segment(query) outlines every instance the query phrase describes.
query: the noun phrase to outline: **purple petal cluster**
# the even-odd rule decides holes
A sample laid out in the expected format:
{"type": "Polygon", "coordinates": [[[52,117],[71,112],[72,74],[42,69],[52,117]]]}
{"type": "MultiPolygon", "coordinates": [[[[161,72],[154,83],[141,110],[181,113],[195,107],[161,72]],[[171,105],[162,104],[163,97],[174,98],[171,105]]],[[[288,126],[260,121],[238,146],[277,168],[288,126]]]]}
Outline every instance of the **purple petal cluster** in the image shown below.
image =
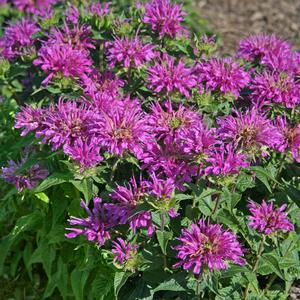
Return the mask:
{"type": "Polygon", "coordinates": [[[65,228],[71,232],[65,235],[68,238],[74,238],[80,235],[84,235],[88,241],[95,241],[98,245],[103,246],[106,240],[110,239],[110,235],[109,230],[114,225],[107,217],[108,213],[106,208],[104,204],[102,204],[102,199],[98,198],[93,198],[93,207],[91,210],[84,201],[81,201],[81,207],[84,208],[88,216],[87,218],[82,218],[72,217],[68,220],[70,225],[75,227],[65,228]],[[79,228],[76,226],[80,226],[79,228]]]}
{"type": "Polygon", "coordinates": [[[22,55],[27,55],[29,56],[35,53],[34,40],[33,35],[40,30],[34,22],[29,19],[24,18],[14,24],[10,23],[6,28],[3,36],[0,40],[0,54],[5,58],[10,59],[10,60],[22,55]]]}
{"type": "Polygon", "coordinates": [[[234,110],[235,116],[230,115],[220,119],[217,122],[219,126],[218,133],[220,137],[224,142],[233,143],[234,147],[255,155],[259,154],[266,155],[266,153],[263,148],[266,147],[275,148],[282,143],[282,136],[278,129],[273,125],[272,121],[267,118],[266,115],[253,106],[253,108],[244,112],[244,113],[234,110]]]}
{"type": "Polygon", "coordinates": [[[131,258],[134,253],[135,255],[136,250],[138,249],[138,245],[130,243],[131,242],[126,243],[122,238],[117,238],[117,241],[113,241],[112,243],[113,245],[112,252],[114,255],[114,260],[115,264],[117,262],[122,265],[131,258]]]}
{"type": "Polygon", "coordinates": [[[165,93],[168,95],[175,92],[178,92],[187,98],[189,98],[191,89],[196,86],[197,83],[195,75],[193,73],[193,69],[186,66],[181,58],[177,63],[174,57],[164,54],[162,58],[153,66],[148,69],[148,76],[149,88],[157,93],[165,93]]]}
{"type": "Polygon", "coordinates": [[[110,12],[110,10],[111,2],[99,3],[98,1],[97,3],[93,3],[86,7],[86,12],[92,15],[95,15],[99,17],[102,17],[109,14],[110,12]]]}
{"type": "Polygon", "coordinates": [[[49,44],[45,43],[41,48],[38,53],[38,58],[33,61],[34,65],[39,65],[44,72],[49,73],[47,77],[42,82],[45,86],[55,76],[61,76],[69,78],[79,79],[85,78],[87,74],[91,72],[92,61],[87,55],[86,51],[74,49],[71,45],[67,44],[49,44]]]}
{"type": "Polygon", "coordinates": [[[47,10],[49,7],[50,9],[52,5],[58,2],[58,0],[12,0],[13,4],[21,11],[34,14],[43,16],[47,10]]]}
{"type": "Polygon", "coordinates": [[[30,190],[34,188],[38,185],[40,181],[46,178],[49,174],[47,170],[41,167],[41,165],[37,163],[31,166],[24,171],[18,171],[26,163],[28,159],[28,155],[25,155],[20,162],[16,162],[12,160],[8,161],[8,167],[2,167],[1,177],[7,182],[16,186],[17,190],[20,192],[26,189],[30,190]]]}
{"type": "Polygon", "coordinates": [[[187,14],[182,11],[182,6],[177,4],[173,4],[168,0],[153,0],[150,2],[145,4],[145,12],[142,21],[145,23],[150,25],[152,30],[158,33],[160,38],[167,36],[174,38],[180,33],[185,32],[184,28],[181,24],[184,20],[184,16],[187,14]]]}
{"type": "Polygon", "coordinates": [[[249,218],[249,226],[254,229],[261,233],[268,235],[278,231],[294,231],[294,225],[288,220],[287,215],[284,211],[288,205],[285,204],[276,209],[273,208],[273,202],[269,202],[269,204],[263,200],[262,204],[255,203],[254,201],[250,201],[248,207],[252,215],[249,218]]]}
{"type": "Polygon", "coordinates": [[[299,82],[295,79],[293,75],[283,72],[280,73],[276,72],[270,72],[266,71],[261,74],[259,74],[254,78],[250,87],[252,91],[251,96],[252,101],[259,102],[265,104],[272,103],[279,103],[284,105],[289,108],[295,107],[300,104],[300,86],[299,82]]]}
{"type": "Polygon", "coordinates": [[[243,70],[238,63],[234,61],[230,58],[224,58],[220,59],[214,58],[213,59],[206,61],[198,63],[195,68],[195,74],[197,75],[197,79],[200,91],[204,90],[218,91],[225,94],[232,93],[235,97],[239,97],[241,89],[245,88],[248,84],[250,80],[249,74],[243,70]]]}
{"type": "Polygon", "coordinates": [[[236,237],[232,232],[224,230],[219,224],[210,224],[210,222],[206,223],[204,219],[201,219],[197,224],[193,223],[189,229],[183,229],[181,235],[178,239],[180,244],[174,248],[178,251],[177,257],[180,261],[173,266],[176,267],[183,266],[184,271],[185,270],[193,269],[194,274],[199,274],[202,268],[208,267],[210,271],[223,269],[227,269],[229,266],[229,262],[241,265],[245,265],[245,260],[242,258],[243,254],[243,250],[236,237]]]}
{"type": "Polygon", "coordinates": [[[247,162],[247,156],[238,152],[235,152],[231,144],[225,145],[227,146],[221,145],[221,146],[210,151],[206,160],[209,165],[205,169],[205,174],[224,175],[222,176],[238,174],[240,169],[243,168],[249,167],[249,162],[247,162]]]}
{"type": "Polygon", "coordinates": [[[154,50],[154,46],[150,44],[144,44],[137,36],[133,39],[129,39],[127,36],[122,38],[115,38],[114,42],[112,42],[108,51],[108,55],[107,57],[109,61],[109,67],[112,68],[118,63],[119,63],[126,68],[133,67],[139,67],[143,65],[147,62],[152,60],[156,55],[154,50]]]}

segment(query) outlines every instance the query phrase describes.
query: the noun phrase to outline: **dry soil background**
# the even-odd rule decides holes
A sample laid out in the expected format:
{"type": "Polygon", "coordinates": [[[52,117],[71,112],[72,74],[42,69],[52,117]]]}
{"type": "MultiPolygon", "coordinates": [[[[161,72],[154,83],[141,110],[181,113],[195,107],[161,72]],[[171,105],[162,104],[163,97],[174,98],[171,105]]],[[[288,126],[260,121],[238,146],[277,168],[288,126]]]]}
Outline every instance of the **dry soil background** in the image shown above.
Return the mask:
{"type": "Polygon", "coordinates": [[[222,41],[222,52],[225,54],[233,52],[236,47],[238,40],[250,34],[263,32],[268,33],[274,33],[292,42],[296,49],[300,51],[300,0],[195,0],[195,7],[200,11],[201,15],[207,19],[213,31],[219,33],[222,41]]]}

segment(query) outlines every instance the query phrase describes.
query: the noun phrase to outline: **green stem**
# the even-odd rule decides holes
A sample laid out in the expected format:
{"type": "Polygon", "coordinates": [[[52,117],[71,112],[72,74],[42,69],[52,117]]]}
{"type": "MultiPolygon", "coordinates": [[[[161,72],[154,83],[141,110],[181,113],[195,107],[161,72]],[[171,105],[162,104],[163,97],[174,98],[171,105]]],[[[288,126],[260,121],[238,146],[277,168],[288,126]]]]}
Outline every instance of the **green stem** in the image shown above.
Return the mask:
{"type": "MultiPolygon", "coordinates": [[[[160,214],[160,230],[161,228],[162,233],[164,233],[165,221],[163,212],[161,213],[160,214]]],[[[164,270],[168,269],[167,268],[167,263],[166,256],[163,252],[163,256],[164,270]]]]}
{"type": "Polygon", "coordinates": [[[112,168],[110,179],[110,183],[113,181],[117,168],[118,165],[120,161],[121,160],[117,157],[115,160],[113,165],[112,168]]]}
{"type": "Polygon", "coordinates": [[[218,208],[220,201],[220,196],[222,195],[218,194],[217,193],[217,197],[216,202],[214,208],[212,212],[212,216],[215,214],[218,208]]]}
{"type": "MultiPolygon", "coordinates": [[[[260,243],[259,246],[257,254],[257,257],[254,264],[252,268],[252,272],[255,273],[258,265],[259,260],[264,249],[264,246],[266,237],[267,236],[263,235],[263,238],[260,243]]],[[[247,300],[250,286],[250,285],[249,281],[246,287],[244,295],[244,299],[247,300]]]]}
{"type": "MultiPolygon", "coordinates": [[[[280,161],[280,163],[278,173],[276,177],[277,181],[278,181],[278,180],[280,177],[280,175],[283,170],[286,158],[286,154],[284,153],[280,161]]],[[[276,182],[275,182],[272,187],[274,189],[276,188],[277,184],[277,182],[276,182]]]]}

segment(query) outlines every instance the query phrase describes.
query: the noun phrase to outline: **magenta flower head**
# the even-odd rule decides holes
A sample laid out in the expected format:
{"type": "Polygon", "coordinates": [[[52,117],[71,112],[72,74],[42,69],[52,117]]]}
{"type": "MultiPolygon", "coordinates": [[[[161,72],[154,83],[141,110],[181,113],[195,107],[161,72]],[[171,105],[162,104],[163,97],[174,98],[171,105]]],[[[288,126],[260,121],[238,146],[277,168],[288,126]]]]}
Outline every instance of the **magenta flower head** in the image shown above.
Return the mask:
{"type": "Polygon", "coordinates": [[[47,85],[52,78],[57,75],[62,76],[68,78],[74,78],[74,79],[87,77],[85,76],[91,72],[92,61],[87,55],[86,51],[83,51],[75,49],[69,44],[44,44],[39,51],[38,58],[33,61],[34,65],[40,65],[43,71],[50,74],[43,80],[42,84],[47,85]]]}
{"type": "Polygon", "coordinates": [[[146,228],[149,236],[153,236],[154,228],[151,217],[151,213],[146,211],[142,211],[134,214],[134,210],[138,204],[143,203],[146,192],[147,187],[146,182],[141,179],[139,185],[134,177],[130,179],[130,184],[127,186],[118,186],[109,196],[118,203],[114,204],[110,204],[110,218],[117,223],[124,224],[129,223],[130,227],[135,234],[137,228],[146,228]]]}
{"type": "Polygon", "coordinates": [[[218,59],[214,58],[210,60],[202,62],[196,65],[195,72],[199,86],[200,90],[204,90],[202,89],[205,88],[205,90],[218,91],[225,94],[232,93],[235,97],[239,97],[241,89],[245,88],[248,84],[250,80],[249,74],[242,69],[238,63],[234,61],[230,58],[226,58],[218,59]]]}
{"type": "Polygon", "coordinates": [[[120,38],[116,37],[114,42],[110,43],[110,47],[108,53],[109,67],[112,68],[118,63],[119,63],[126,68],[133,67],[139,67],[156,57],[156,53],[154,51],[154,46],[150,44],[143,44],[141,40],[140,41],[137,36],[133,39],[130,39],[127,37],[120,38]]]}
{"type": "Polygon", "coordinates": [[[300,125],[293,126],[289,124],[288,123],[285,116],[284,117],[280,116],[278,116],[276,120],[276,125],[283,137],[282,144],[278,146],[278,151],[283,152],[287,150],[290,150],[294,159],[296,160],[296,162],[300,163],[300,125]]]}
{"type": "Polygon", "coordinates": [[[292,108],[300,104],[300,86],[299,82],[295,80],[293,75],[283,72],[280,73],[276,72],[271,72],[265,71],[254,78],[250,87],[252,91],[251,96],[254,102],[263,103],[279,103],[289,108],[292,108]]]}
{"type": "Polygon", "coordinates": [[[65,14],[65,17],[67,21],[68,22],[72,24],[78,24],[80,15],[80,13],[77,7],[75,6],[70,6],[67,10],[65,14]]]}
{"type": "Polygon", "coordinates": [[[222,176],[238,174],[241,168],[249,167],[250,163],[246,161],[247,157],[243,154],[234,151],[232,146],[233,145],[229,144],[225,146],[223,145],[213,150],[208,153],[208,158],[205,160],[208,162],[209,166],[205,168],[205,174],[224,175],[222,176]]]}
{"type": "Polygon", "coordinates": [[[114,107],[107,112],[103,111],[100,119],[95,119],[94,125],[92,130],[99,139],[101,145],[110,153],[122,156],[125,151],[128,151],[139,157],[143,151],[142,146],[149,138],[147,131],[147,127],[144,120],[144,114],[141,108],[138,100],[132,100],[128,98],[120,101],[116,102],[114,107]]]}
{"type": "Polygon", "coordinates": [[[236,237],[233,233],[222,229],[221,225],[217,224],[210,224],[210,221],[206,224],[204,219],[201,219],[197,224],[193,223],[189,229],[183,229],[181,235],[178,239],[181,243],[174,249],[178,251],[177,257],[180,261],[173,266],[176,267],[183,266],[184,271],[185,270],[193,269],[194,274],[199,274],[203,268],[208,268],[211,272],[214,270],[227,269],[229,266],[229,262],[241,265],[245,265],[245,260],[242,258],[243,254],[243,250],[236,237]]]}
{"type": "Polygon", "coordinates": [[[17,7],[17,9],[24,12],[31,13],[37,15],[44,15],[45,11],[47,11],[47,9],[57,2],[59,1],[57,0],[12,0],[13,4],[17,7]]]}
{"type": "Polygon", "coordinates": [[[97,164],[103,160],[103,158],[100,154],[100,147],[96,138],[92,138],[85,140],[79,138],[75,140],[73,144],[66,144],[64,147],[64,153],[71,156],[71,158],[79,163],[81,167],[81,171],[85,170],[84,169],[93,167],[97,164]]]}
{"type": "Polygon", "coordinates": [[[10,23],[8,27],[7,26],[5,30],[4,35],[1,39],[1,45],[0,52],[4,58],[11,59],[15,58],[22,55],[31,55],[35,52],[34,41],[33,35],[40,30],[35,23],[29,19],[24,18],[14,24],[10,23]]]}
{"type": "Polygon", "coordinates": [[[282,143],[282,135],[269,119],[268,119],[264,113],[260,112],[257,108],[253,107],[252,109],[248,110],[244,113],[234,110],[235,116],[230,115],[222,119],[218,120],[219,129],[218,130],[219,135],[222,140],[229,143],[233,143],[235,148],[241,149],[247,153],[256,154],[260,153],[267,156],[266,147],[275,148],[282,143]]]}
{"type": "Polygon", "coordinates": [[[103,3],[95,2],[97,3],[92,3],[92,4],[86,7],[86,11],[88,14],[95,15],[99,17],[102,17],[109,14],[110,12],[110,10],[111,2],[107,2],[103,3]]]}
{"type": "Polygon", "coordinates": [[[150,2],[145,4],[145,12],[142,21],[145,23],[150,25],[152,30],[158,33],[160,38],[166,36],[170,37],[174,39],[179,33],[185,32],[184,28],[181,24],[184,20],[184,16],[187,14],[182,11],[182,6],[177,4],[173,4],[168,0],[153,0],[150,2]]]}
{"type": "Polygon", "coordinates": [[[71,232],[64,235],[68,238],[74,238],[80,235],[84,235],[88,241],[92,241],[96,242],[100,246],[104,245],[106,240],[110,239],[110,235],[109,230],[113,225],[107,217],[107,211],[105,206],[100,198],[93,198],[93,209],[89,209],[85,202],[81,200],[81,206],[86,212],[88,216],[87,218],[83,218],[71,217],[68,221],[71,226],[79,226],[83,228],[74,227],[65,229],[71,232]]]}
{"type": "Polygon", "coordinates": [[[16,186],[17,190],[20,192],[26,189],[30,190],[34,188],[38,185],[40,181],[46,178],[49,174],[47,170],[42,168],[38,163],[33,165],[26,170],[19,172],[19,169],[27,162],[28,158],[28,154],[26,154],[21,160],[20,162],[16,162],[12,160],[8,161],[8,167],[2,167],[2,171],[0,175],[5,181],[16,186]]]}
{"type": "Polygon", "coordinates": [[[273,209],[273,202],[266,203],[264,199],[261,205],[251,200],[248,205],[248,207],[252,215],[249,218],[249,226],[254,229],[261,233],[268,235],[278,231],[294,231],[294,225],[288,220],[287,215],[284,211],[287,207],[286,203],[277,209],[273,209]]]}
{"type": "Polygon", "coordinates": [[[196,85],[197,81],[192,69],[185,66],[183,61],[181,58],[176,64],[175,58],[168,55],[164,54],[162,58],[153,66],[148,69],[148,76],[149,88],[153,90],[157,93],[164,93],[168,95],[174,92],[178,92],[187,98],[189,98],[191,89],[196,85]]]}
{"type": "Polygon", "coordinates": [[[291,45],[287,42],[274,35],[259,34],[257,35],[253,35],[241,40],[239,46],[239,48],[237,52],[238,56],[248,61],[259,61],[264,59],[270,54],[274,52],[280,54],[289,53],[291,50],[291,45]]]}
{"type": "Polygon", "coordinates": [[[114,262],[122,265],[132,258],[132,256],[136,255],[136,252],[138,248],[138,245],[130,243],[125,241],[121,238],[117,238],[117,241],[113,241],[112,243],[113,245],[112,252],[114,255],[114,262]]]}

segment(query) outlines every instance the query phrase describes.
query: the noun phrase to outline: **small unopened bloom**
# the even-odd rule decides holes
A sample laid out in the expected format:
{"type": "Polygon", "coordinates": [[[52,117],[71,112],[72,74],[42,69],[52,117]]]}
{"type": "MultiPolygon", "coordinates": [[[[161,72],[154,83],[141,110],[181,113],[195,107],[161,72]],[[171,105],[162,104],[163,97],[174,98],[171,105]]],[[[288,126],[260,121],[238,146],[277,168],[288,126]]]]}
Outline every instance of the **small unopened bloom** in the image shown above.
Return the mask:
{"type": "Polygon", "coordinates": [[[138,249],[138,245],[130,243],[125,241],[121,238],[118,238],[117,241],[113,241],[112,243],[113,245],[112,252],[114,255],[114,260],[115,264],[116,262],[122,265],[126,262],[132,258],[132,256],[136,254],[136,250],[138,249]]]}
{"type": "Polygon", "coordinates": [[[248,205],[248,207],[252,215],[249,218],[249,226],[259,232],[264,234],[269,235],[277,231],[294,231],[294,225],[288,220],[287,215],[284,211],[288,205],[285,204],[276,209],[273,208],[273,202],[269,202],[269,204],[263,200],[261,205],[251,200],[248,205]]]}
{"type": "Polygon", "coordinates": [[[145,13],[142,20],[145,23],[150,25],[152,30],[158,33],[160,38],[167,36],[174,38],[180,33],[185,31],[184,27],[180,24],[184,21],[184,16],[187,14],[182,11],[182,6],[177,4],[173,4],[168,0],[153,0],[150,2],[145,4],[145,13]]]}
{"type": "Polygon", "coordinates": [[[107,212],[100,198],[93,198],[93,209],[89,209],[85,202],[81,200],[81,206],[86,212],[88,216],[87,218],[82,218],[72,217],[68,220],[70,225],[75,227],[65,229],[71,232],[64,235],[68,238],[74,238],[80,235],[85,235],[88,241],[93,241],[97,243],[101,246],[104,245],[105,241],[110,238],[109,230],[113,224],[111,224],[107,218],[107,212]],[[80,226],[79,228],[76,226],[80,226]]]}
{"type": "Polygon", "coordinates": [[[160,60],[153,66],[148,69],[148,80],[150,89],[151,89],[158,93],[165,93],[169,95],[174,92],[178,92],[187,98],[189,98],[191,89],[196,85],[196,78],[193,74],[193,69],[186,67],[182,59],[180,59],[176,64],[175,58],[168,55],[164,54],[162,59],[160,60]]]}
{"type": "Polygon", "coordinates": [[[200,274],[201,269],[208,268],[210,271],[222,269],[227,269],[229,266],[229,262],[241,265],[245,265],[245,260],[242,258],[243,254],[243,250],[235,235],[228,230],[224,230],[219,224],[210,224],[210,221],[206,224],[204,219],[201,219],[197,224],[193,223],[189,229],[183,229],[181,235],[178,239],[180,244],[174,248],[178,251],[177,257],[180,261],[173,266],[176,267],[183,266],[184,271],[185,270],[193,269],[194,274],[200,274]]]}
{"type": "Polygon", "coordinates": [[[157,55],[154,51],[154,46],[150,44],[143,44],[141,40],[139,40],[137,36],[133,39],[129,39],[130,38],[126,37],[122,38],[115,38],[114,42],[111,43],[111,46],[108,51],[108,59],[110,63],[109,65],[112,69],[118,62],[126,68],[133,67],[139,67],[143,65],[147,62],[153,59],[157,55]]]}

